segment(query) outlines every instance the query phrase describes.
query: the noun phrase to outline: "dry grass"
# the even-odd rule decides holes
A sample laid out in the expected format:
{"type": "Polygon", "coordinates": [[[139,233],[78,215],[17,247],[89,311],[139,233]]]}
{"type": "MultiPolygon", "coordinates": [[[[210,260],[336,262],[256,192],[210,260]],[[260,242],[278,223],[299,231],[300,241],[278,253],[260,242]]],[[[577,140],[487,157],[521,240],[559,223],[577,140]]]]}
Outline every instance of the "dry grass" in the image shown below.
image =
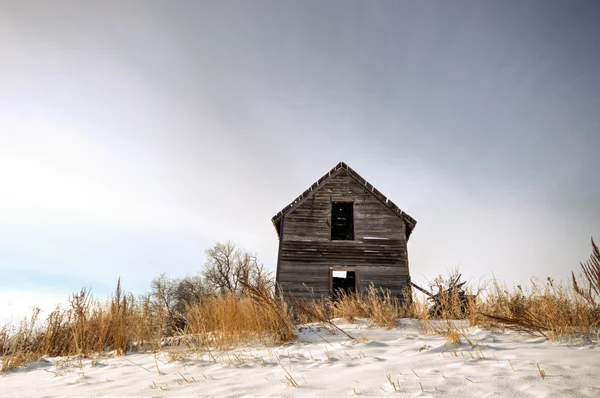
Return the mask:
{"type": "Polygon", "coordinates": [[[301,309],[296,316],[301,323],[314,322],[316,321],[321,322],[325,319],[337,318],[344,318],[347,322],[352,322],[359,318],[368,318],[373,325],[384,327],[390,329],[396,326],[396,319],[407,315],[409,310],[409,305],[401,305],[400,301],[387,290],[377,289],[371,284],[368,289],[362,294],[354,293],[348,294],[342,291],[338,294],[338,298],[334,301],[328,299],[320,300],[304,301],[301,303],[296,303],[295,307],[301,309]]]}
{"type": "MultiPolygon", "coordinates": [[[[370,287],[361,294],[343,294],[335,302],[328,299],[294,302],[294,309],[270,290],[245,285],[244,294],[204,295],[182,308],[183,329],[178,333],[187,335],[170,337],[170,342],[188,342],[190,347],[208,350],[229,348],[244,342],[284,343],[295,340],[295,324],[311,322],[328,322],[333,318],[344,318],[350,322],[358,318],[368,318],[373,325],[389,328],[395,327],[397,318],[410,317],[422,334],[439,333],[445,335],[447,343],[458,344],[465,341],[472,346],[466,327],[473,326],[484,328],[501,327],[542,335],[552,341],[579,339],[600,341],[600,252],[592,240],[593,251],[590,260],[582,265],[583,274],[578,279],[573,275],[572,284],[555,283],[551,278],[542,283],[531,280],[530,286],[510,289],[494,280],[489,289],[474,294],[467,287],[466,302],[455,293],[440,297],[440,306],[433,311],[426,298],[413,295],[411,302],[401,302],[389,292],[370,287]]],[[[113,296],[104,301],[95,300],[89,290],[83,289],[71,297],[69,308],[56,308],[41,322],[39,310],[35,310],[30,318],[22,321],[18,326],[0,328],[0,371],[4,372],[45,356],[70,356],[89,357],[109,351],[119,356],[130,350],[159,350],[170,334],[168,313],[159,309],[148,296],[135,299],[132,295],[122,293],[120,281],[113,296]]]]}
{"type": "MultiPolygon", "coordinates": [[[[439,333],[445,335],[447,342],[459,342],[462,337],[468,341],[465,328],[450,321],[458,319],[468,319],[468,325],[483,328],[501,327],[543,336],[552,341],[571,341],[575,339],[600,341],[600,255],[600,251],[592,240],[593,251],[589,261],[580,265],[584,274],[577,279],[574,274],[572,284],[558,283],[549,278],[544,282],[539,282],[532,279],[529,286],[521,286],[511,289],[495,280],[491,283],[489,288],[467,287],[465,293],[466,301],[461,299],[456,291],[447,295],[441,288],[440,304],[433,312],[426,298],[414,297],[411,309],[411,315],[422,334],[439,333]]],[[[441,277],[433,281],[439,286],[443,286],[445,282],[441,277]]]]}
{"type": "Polygon", "coordinates": [[[468,341],[467,326],[485,328],[505,328],[542,336],[551,341],[570,341],[577,338],[598,341],[600,331],[600,312],[598,307],[592,305],[576,291],[575,286],[557,283],[549,278],[544,284],[532,280],[529,286],[510,289],[494,280],[489,289],[477,296],[470,295],[466,307],[455,297],[448,297],[442,301],[441,311],[438,315],[432,314],[426,298],[414,297],[411,309],[411,317],[416,328],[423,334],[444,334],[448,343],[459,343],[462,338],[468,341]]]}
{"type": "Polygon", "coordinates": [[[466,307],[455,297],[448,297],[442,302],[440,315],[433,315],[427,298],[415,297],[412,303],[410,315],[416,328],[423,334],[441,334],[445,336],[448,343],[459,343],[464,338],[470,345],[474,345],[468,338],[468,326],[483,328],[505,328],[542,336],[551,341],[573,341],[577,339],[600,341],[600,308],[580,293],[581,289],[589,293],[590,289],[583,277],[578,286],[555,282],[550,278],[543,284],[532,279],[529,286],[510,289],[496,281],[492,283],[490,288],[478,295],[470,295],[466,307]]]}
{"type": "MultiPolygon", "coordinates": [[[[90,357],[95,354],[111,352],[117,356],[131,350],[158,350],[166,340],[164,327],[167,322],[162,312],[154,310],[146,297],[136,300],[130,295],[123,295],[119,281],[115,294],[105,302],[96,301],[89,291],[84,289],[70,298],[70,307],[66,309],[57,308],[49,314],[44,323],[39,320],[40,311],[36,309],[30,319],[25,320],[17,327],[5,327],[0,330],[0,371],[4,372],[45,356],[71,356],[90,357]]],[[[222,348],[257,339],[267,342],[286,342],[295,339],[294,326],[287,304],[268,291],[254,290],[255,295],[244,297],[231,295],[207,296],[201,301],[189,307],[187,313],[187,328],[181,334],[191,334],[191,339],[170,338],[170,342],[185,341],[202,348],[222,348]]]]}
{"type": "Polygon", "coordinates": [[[283,343],[295,340],[294,327],[290,311],[285,301],[277,297],[269,291],[264,289],[258,289],[248,286],[249,296],[242,297],[231,294],[209,297],[188,308],[187,317],[188,322],[186,332],[198,338],[202,347],[225,349],[243,342],[250,342],[257,339],[266,343],[283,343]]]}
{"type": "Polygon", "coordinates": [[[461,344],[460,335],[459,331],[455,328],[448,328],[446,334],[445,332],[446,338],[446,343],[449,344],[459,345],[461,344]]]}
{"type": "MultiPolygon", "coordinates": [[[[430,305],[425,298],[414,296],[411,302],[402,305],[397,298],[372,286],[363,294],[342,295],[338,301],[320,300],[296,302],[292,310],[285,301],[268,290],[247,287],[247,295],[208,295],[185,309],[186,328],[180,332],[186,337],[174,337],[169,340],[173,346],[177,342],[187,342],[190,348],[223,350],[244,342],[282,343],[295,340],[295,323],[327,322],[331,319],[341,317],[349,321],[359,318],[368,318],[372,324],[387,328],[395,328],[397,318],[410,316],[422,334],[436,333],[444,335],[448,344],[472,343],[468,337],[467,326],[476,326],[484,328],[501,327],[542,335],[552,341],[561,341],[579,338],[598,341],[600,336],[600,312],[597,306],[581,293],[589,290],[583,279],[575,285],[558,284],[549,279],[544,284],[533,281],[528,288],[519,287],[510,290],[495,281],[485,293],[470,299],[466,308],[455,296],[443,300],[440,315],[432,317],[430,305]],[[461,323],[454,320],[459,317],[465,318],[461,323]]],[[[123,294],[119,283],[114,295],[103,303],[95,300],[88,290],[84,289],[70,298],[70,308],[57,308],[41,323],[39,309],[17,327],[0,329],[0,371],[4,372],[45,356],[72,356],[89,357],[109,350],[118,356],[129,350],[158,350],[165,341],[164,314],[153,310],[148,298],[135,299],[130,295],[123,294]]]]}
{"type": "Polygon", "coordinates": [[[583,337],[592,338],[600,324],[598,308],[591,305],[576,292],[572,286],[557,284],[549,278],[545,284],[541,284],[535,281],[531,281],[531,287],[526,289],[519,287],[510,291],[496,283],[493,291],[478,307],[479,313],[485,316],[486,320],[481,321],[482,326],[489,326],[494,324],[500,324],[508,328],[546,336],[549,340],[558,341],[567,338],[583,337]]]}
{"type": "Polygon", "coordinates": [[[592,239],[592,253],[589,260],[581,265],[583,274],[578,280],[572,272],[572,285],[557,284],[550,278],[543,284],[531,280],[531,288],[518,287],[510,291],[495,283],[493,292],[479,308],[480,313],[493,322],[499,323],[510,328],[540,334],[553,341],[568,340],[575,338],[581,338],[599,341],[600,315],[600,251],[592,239]]]}
{"type": "Polygon", "coordinates": [[[591,242],[592,246],[592,253],[589,260],[581,265],[583,275],[578,278],[572,273],[572,279],[573,287],[576,293],[589,303],[589,305],[598,309],[600,306],[600,250],[592,238],[591,242]]]}
{"type": "Polygon", "coordinates": [[[390,290],[377,289],[371,284],[364,294],[341,294],[339,300],[332,303],[332,308],[333,316],[344,318],[351,322],[357,318],[367,318],[375,325],[390,329],[396,326],[396,319],[406,315],[408,311],[407,306],[401,304],[397,297],[391,295],[390,290]]]}
{"type": "Polygon", "coordinates": [[[70,307],[66,309],[58,307],[50,313],[44,322],[39,321],[40,310],[35,309],[30,319],[22,321],[20,325],[14,328],[4,327],[0,332],[0,343],[1,371],[7,371],[29,361],[38,359],[44,356],[78,356],[89,357],[94,354],[105,351],[113,351],[117,354],[122,354],[126,351],[135,348],[143,342],[160,338],[159,334],[153,334],[149,326],[148,314],[144,312],[144,306],[129,296],[122,294],[119,280],[114,296],[104,302],[95,301],[89,290],[84,289],[70,297],[70,307]]]}

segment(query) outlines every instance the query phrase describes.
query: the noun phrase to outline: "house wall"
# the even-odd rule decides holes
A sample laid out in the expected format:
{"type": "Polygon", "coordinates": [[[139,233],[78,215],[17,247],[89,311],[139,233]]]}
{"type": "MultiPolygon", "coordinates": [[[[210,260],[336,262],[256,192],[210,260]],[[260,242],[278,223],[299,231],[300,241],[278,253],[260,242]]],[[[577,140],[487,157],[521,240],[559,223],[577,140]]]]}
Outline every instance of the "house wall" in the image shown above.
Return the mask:
{"type": "Polygon", "coordinates": [[[315,297],[330,296],[329,268],[333,267],[357,269],[359,276],[359,291],[366,290],[371,282],[377,287],[391,290],[394,295],[400,295],[403,288],[409,281],[409,276],[405,224],[401,218],[349,176],[346,170],[341,170],[284,217],[280,232],[280,246],[277,275],[277,281],[284,293],[292,292],[296,298],[310,298],[311,289],[315,297]],[[352,201],[354,205],[354,230],[355,240],[330,241],[331,231],[330,224],[331,202],[352,201]]]}

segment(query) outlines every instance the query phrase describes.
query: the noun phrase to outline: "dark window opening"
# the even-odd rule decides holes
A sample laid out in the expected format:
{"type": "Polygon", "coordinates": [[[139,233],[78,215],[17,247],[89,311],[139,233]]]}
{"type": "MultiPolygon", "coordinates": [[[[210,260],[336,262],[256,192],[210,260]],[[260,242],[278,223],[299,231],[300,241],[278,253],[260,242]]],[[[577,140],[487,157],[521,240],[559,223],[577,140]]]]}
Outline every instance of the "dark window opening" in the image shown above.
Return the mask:
{"type": "Polygon", "coordinates": [[[331,223],[331,240],[354,240],[353,211],[353,202],[332,202],[331,223]]]}
{"type": "Polygon", "coordinates": [[[332,271],[331,285],[333,299],[336,300],[344,295],[353,294],[356,290],[356,276],[355,271],[332,271]]]}

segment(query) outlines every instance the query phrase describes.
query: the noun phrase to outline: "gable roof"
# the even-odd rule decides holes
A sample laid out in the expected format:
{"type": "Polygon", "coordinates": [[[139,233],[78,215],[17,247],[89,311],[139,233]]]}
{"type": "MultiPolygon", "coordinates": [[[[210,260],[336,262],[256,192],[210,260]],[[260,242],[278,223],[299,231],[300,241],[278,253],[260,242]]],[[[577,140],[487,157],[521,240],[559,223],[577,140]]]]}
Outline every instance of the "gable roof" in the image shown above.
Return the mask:
{"type": "Polygon", "coordinates": [[[311,193],[315,192],[319,189],[331,179],[345,169],[349,176],[353,178],[359,185],[361,185],[376,198],[406,223],[407,241],[416,224],[415,220],[402,210],[389,199],[373,186],[351,168],[345,162],[341,162],[314,183],[293,201],[272,217],[272,221],[279,236],[280,232],[280,224],[281,218],[307,199],[311,193]]]}

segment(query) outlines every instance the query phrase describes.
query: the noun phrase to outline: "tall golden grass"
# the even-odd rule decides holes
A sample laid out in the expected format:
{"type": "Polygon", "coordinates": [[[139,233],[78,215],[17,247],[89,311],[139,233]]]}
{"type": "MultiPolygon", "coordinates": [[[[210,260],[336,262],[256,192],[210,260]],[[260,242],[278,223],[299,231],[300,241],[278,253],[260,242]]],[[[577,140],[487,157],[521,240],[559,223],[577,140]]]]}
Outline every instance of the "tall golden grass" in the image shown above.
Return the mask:
{"type": "Polygon", "coordinates": [[[293,340],[295,328],[290,310],[285,301],[277,297],[269,290],[249,287],[251,294],[242,296],[232,294],[218,295],[207,295],[201,300],[187,307],[185,329],[179,331],[178,335],[188,335],[188,339],[167,338],[168,322],[165,313],[151,306],[147,296],[135,300],[132,295],[123,295],[119,280],[114,296],[103,302],[94,299],[89,290],[83,289],[69,298],[70,308],[64,309],[59,307],[50,313],[44,322],[39,322],[40,311],[36,309],[30,319],[25,320],[15,327],[3,327],[0,331],[0,371],[4,372],[28,362],[47,356],[78,356],[89,357],[97,353],[108,352],[120,355],[133,350],[147,350],[156,351],[166,344],[175,344],[181,340],[197,348],[214,348],[225,349],[240,343],[258,340],[267,343],[281,343],[293,340]]]}
{"type": "Polygon", "coordinates": [[[531,287],[524,289],[519,287],[510,291],[496,283],[494,285],[494,291],[478,307],[478,311],[484,317],[478,322],[485,326],[489,323],[502,325],[508,328],[542,335],[552,340],[561,340],[565,338],[573,338],[578,336],[589,337],[594,335],[600,325],[600,314],[597,307],[591,306],[570,286],[548,279],[544,284],[531,280],[531,287]]]}
{"type": "Polygon", "coordinates": [[[477,307],[477,313],[486,319],[478,318],[478,323],[485,324],[489,322],[499,324],[512,329],[540,334],[554,341],[581,337],[581,338],[598,340],[600,331],[600,251],[592,238],[592,253],[588,261],[581,264],[582,274],[578,279],[572,272],[572,284],[557,283],[549,277],[544,284],[532,280],[530,287],[524,288],[520,287],[510,290],[495,281],[493,291],[477,307]]]}
{"type": "Polygon", "coordinates": [[[396,319],[409,315],[409,303],[401,302],[398,298],[391,294],[389,290],[377,289],[371,284],[363,294],[353,293],[347,294],[344,292],[340,292],[339,299],[334,301],[330,304],[331,312],[331,316],[335,318],[344,318],[351,323],[357,318],[368,318],[373,325],[379,326],[390,329],[396,326],[396,319]]]}
{"type": "Polygon", "coordinates": [[[185,339],[169,338],[173,330],[167,313],[153,304],[149,295],[138,298],[123,293],[119,279],[114,295],[103,301],[94,299],[90,291],[83,289],[70,297],[68,308],[56,308],[44,320],[40,320],[40,310],[35,310],[30,318],[13,327],[6,326],[0,329],[0,371],[5,372],[33,360],[48,356],[90,356],[108,351],[120,356],[130,350],[158,350],[164,345],[184,341],[200,349],[226,349],[242,342],[286,343],[295,339],[295,324],[311,322],[327,322],[333,318],[344,318],[350,322],[358,318],[368,318],[374,326],[394,328],[398,318],[410,317],[422,333],[445,333],[448,343],[459,343],[461,338],[468,339],[462,327],[466,325],[484,328],[501,327],[542,335],[553,341],[577,338],[600,341],[600,252],[592,240],[593,252],[588,262],[581,264],[583,273],[570,284],[556,283],[550,278],[543,283],[532,280],[530,286],[509,289],[495,280],[486,290],[466,287],[466,302],[455,292],[445,295],[441,294],[439,307],[432,311],[427,298],[407,291],[403,297],[412,297],[411,301],[400,301],[388,291],[379,290],[372,286],[360,294],[342,294],[338,300],[320,299],[303,302],[294,302],[293,306],[267,288],[245,285],[244,294],[205,294],[194,302],[185,304],[181,315],[184,327],[176,331],[177,336],[187,335],[185,339]],[[456,319],[463,319],[462,326],[457,326],[456,319]]]}
{"type": "Polygon", "coordinates": [[[44,322],[39,322],[40,309],[35,309],[29,320],[23,320],[17,327],[3,327],[0,331],[0,353],[1,361],[0,370],[5,371],[28,361],[38,359],[44,356],[89,356],[95,353],[112,350],[119,354],[135,348],[137,344],[157,339],[159,335],[153,332],[144,306],[130,295],[123,294],[119,280],[114,296],[103,302],[95,300],[88,289],[83,289],[69,298],[70,307],[65,309],[58,307],[50,313],[44,322]]]}
{"type": "Polygon", "coordinates": [[[285,301],[269,290],[247,286],[249,296],[241,296],[230,294],[209,297],[189,307],[187,313],[187,327],[185,332],[198,338],[201,346],[225,349],[240,343],[258,340],[267,343],[285,343],[295,339],[295,328],[290,309],[285,301]]]}

